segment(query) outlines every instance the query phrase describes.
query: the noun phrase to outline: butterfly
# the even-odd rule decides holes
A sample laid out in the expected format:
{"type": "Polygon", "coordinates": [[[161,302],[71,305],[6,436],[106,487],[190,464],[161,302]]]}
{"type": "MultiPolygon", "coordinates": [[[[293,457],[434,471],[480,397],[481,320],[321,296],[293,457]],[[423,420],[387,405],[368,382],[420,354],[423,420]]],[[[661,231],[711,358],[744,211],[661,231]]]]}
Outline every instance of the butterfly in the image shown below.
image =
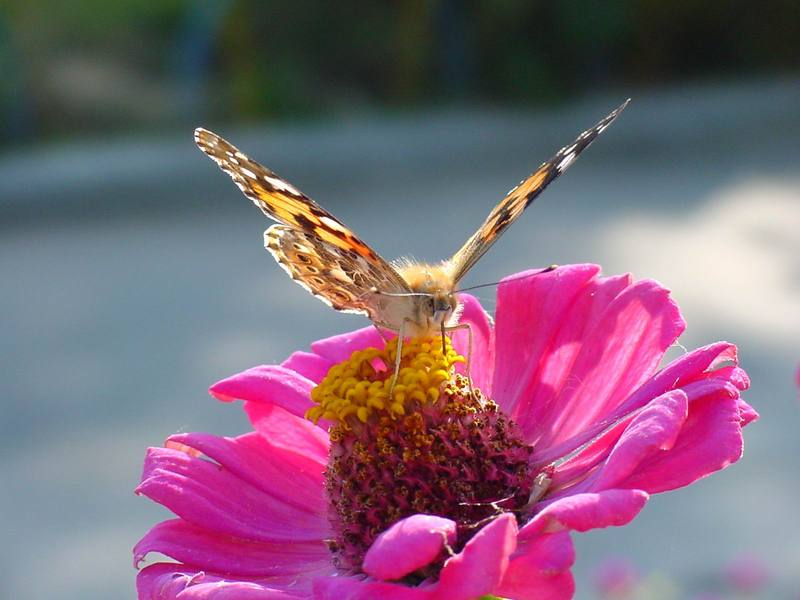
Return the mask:
{"type": "Polygon", "coordinates": [[[421,337],[441,333],[444,341],[445,331],[465,326],[458,324],[460,307],[457,295],[458,285],[468,271],[546,187],[570,166],[580,154],[612,123],[628,104],[628,100],[558,152],[507,194],[491,212],[484,222],[452,257],[434,265],[405,259],[389,263],[338,219],[274,172],[251,159],[217,134],[202,128],[195,129],[194,138],[199,148],[221,167],[249,199],[268,217],[278,221],[264,232],[264,245],[289,276],[313,295],[338,311],[366,315],[377,327],[397,332],[401,344],[404,337],[421,337]]]}

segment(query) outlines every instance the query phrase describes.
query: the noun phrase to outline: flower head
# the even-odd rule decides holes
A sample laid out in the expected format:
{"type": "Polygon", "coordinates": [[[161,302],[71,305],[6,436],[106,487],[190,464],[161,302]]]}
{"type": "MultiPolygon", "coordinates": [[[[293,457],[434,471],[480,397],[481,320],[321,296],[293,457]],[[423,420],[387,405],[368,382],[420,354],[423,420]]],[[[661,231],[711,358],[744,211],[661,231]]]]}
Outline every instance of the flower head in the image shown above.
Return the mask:
{"type": "MultiPolygon", "coordinates": [[[[518,511],[525,508],[536,478],[529,461],[532,449],[512,422],[464,376],[455,373],[455,365],[464,362],[447,338],[410,340],[403,345],[398,381],[390,399],[391,373],[397,350],[396,340],[387,343],[385,349],[356,350],[350,358],[332,368],[320,384],[312,390],[311,399],[319,403],[306,413],[315,417],[322,415],[337,422],[329,429],[331,446],[325,481],[333,539],[330,544],[338,569],[359,573],[365,555],[379,535],[404,518],[422,514],[453,519],[455,536],[448,548],[451,553],[460,550],[481,527],[504,511],[518,511]]],[[[440,560],[428,562],[420,573],[403,573],[406,580],[423,580],[437,574],[448,554],[440,547],[440,560]]]]}
{"type": "Polygon", "coordinates": [[[451,347],[442,348],[440,340],[416,340],[406,345],[394,393],[390,394],[394,343],[386,345],[372,327],[314,343],[311,352],[296,352],[281,365],[258,366],[213,385],[210,392],[221,401],[242,400],[255,431],[232,439],[194,433],[173,435],[164,447],[149,450],[139,492],[168,507],[179,517],[154,527],[134,549],[137,564],[150,552],[160,552],[179,562],[151,564],[139,573],[139,598],[420,598],[474,599],[489,594],[509,598],[570,598],[574,587],[569,570],[574,558],[569,532],[629,523],[653,493],[681,487],[737,461],[742,451],[741,428],[758,416],[739,396],[749,382],[737,364],[736,347],[723,341],[690,352],[659,371],[658,364],[685,326],[667,291],[652,280],[633,283],[628,276],[601,278],[595,265],[572,265],[533,277],[513,276],[499,286],[495,327],[475,300],[465,295],[463,319],[473,331],[468,381],[461,357],[468,355],[467,332],[454,333],[451,347]]]}

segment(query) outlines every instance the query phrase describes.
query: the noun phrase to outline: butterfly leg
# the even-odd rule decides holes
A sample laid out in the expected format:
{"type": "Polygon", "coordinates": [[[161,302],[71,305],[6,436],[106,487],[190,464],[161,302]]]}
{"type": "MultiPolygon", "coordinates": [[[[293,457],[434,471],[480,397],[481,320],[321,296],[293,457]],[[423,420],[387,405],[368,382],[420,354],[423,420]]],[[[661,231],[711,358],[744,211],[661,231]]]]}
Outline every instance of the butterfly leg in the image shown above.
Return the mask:
{"type": "Polygon", "coordinates": [[[392,400],[394,391],[398,379],[402,356],[402,348],[404,340],[405,318],[400,326],[398,333],[394,371],[393,373],[389,391],[389,399],[392,400]]]}
{"type": "Polygon", "coordinates": [[[386,345],[390,340],[389,339],[381,328],[381,326],[376,323],[373,323],[373,325],[376,330],[380,336],[383,340],[386,345]]]}

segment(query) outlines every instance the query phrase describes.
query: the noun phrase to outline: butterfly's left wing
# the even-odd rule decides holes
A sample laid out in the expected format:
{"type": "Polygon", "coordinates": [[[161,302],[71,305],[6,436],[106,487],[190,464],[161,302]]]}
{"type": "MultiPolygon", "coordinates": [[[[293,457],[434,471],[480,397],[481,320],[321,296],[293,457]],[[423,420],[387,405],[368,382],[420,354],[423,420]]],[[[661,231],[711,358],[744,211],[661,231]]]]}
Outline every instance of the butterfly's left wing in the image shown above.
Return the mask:
{"type": "Polygon", "coordinates": [[[223,138],[205,129],[199,128],[195,132],[195,140],[199,148],[220,166],[233,180],[241,190],[265,215],[282,224],[271,226],[265,233],[265,246],[293,279],[316,297],[339,311],[365,314],[375,321],[381,320],[385,295],[408,294],[410,290],[401,276],[394,268],[333,215],[268,168],[251,159],[223,138]]]}
{"type": "Polygon", "coordinates": [[[319,238],[312,232],[276,224],[267,229],[264,234],[265,247],[292,279],[314,296],[338,311],[367,315],[375,323],[384,323],[384,296],[375,292],[387,292],[393,294],[405,294],[411,292],[395,270],[387,262],[373,263],[369,262],[355,252],[344,250],[319,238]]]}
{"type": "Polygon", "coordinates": [[[509,192],[503,200],[495,207],[482,225],[453,256],[447,263],[449,271],[454,282],[458,282],[500,236],[522,213],[545,188],[570,166],[584,149],[585,149],[612,123],[627,105],[629,100],[625,102],[589,130],[585,131],[571,144],[561,149],[549,160],[544,163],[532,174],[509,192]]]}
{"type": "Polygon", "coordinates": [[[287,181],[268,168],[250,158],[229,142],[217,134],[202,128],[197,128],[194,133],[195,144],[225,172],[229,175],[244,194],[248,198],[269,218],[301,230],[313,231],[318,237],[343,250],[355,252],[366,260],[372,262],[382,262],[381,258],[364,242],[330,213],[287,181]]]}

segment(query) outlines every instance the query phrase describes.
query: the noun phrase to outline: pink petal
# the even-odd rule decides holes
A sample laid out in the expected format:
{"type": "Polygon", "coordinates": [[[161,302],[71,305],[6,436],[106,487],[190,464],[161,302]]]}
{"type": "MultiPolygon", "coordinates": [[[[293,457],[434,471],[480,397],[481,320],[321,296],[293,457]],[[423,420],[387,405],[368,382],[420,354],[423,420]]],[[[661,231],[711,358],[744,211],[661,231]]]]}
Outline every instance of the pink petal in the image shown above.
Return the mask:
{"type": "Polygon", "coordinates": [[[513,515],[505,513],[486,525],[468,542],[460,553],[446,561],[440,575],[436,588],[439,597],[454,600],[473,600],[483,595],[493,593],[500,583],[507,569],[510,557],[516,547],[517,524],[513,515]]]}
{"type": "Polygon", "coordinates": [[[307,586],[251,581],[229,580],[221,576],[207,573],[172,563],[159,563],[150,566],[139,572],[137,579],[138,600],[301,600],[309,597],[307,586]]]}
{"type": "Polygon", "coordinates": [[[399,521],[378,536],[365,555],[362,567],[365,573],[379,580],[392,580],[399,579],[427,565],[439,557],[447,543],[454,543],[456,532],[456,523],[452,520],[431,515],[417,514],[399,521]]]}
{"type": "Polygon", "coordinates": [[[599,465],[605,460],[636,413],[631,413],[595,438],[583,448],[571,457],[555,466],[548,491],[548,496],[553,497],[575,493],[573,486],[576,481],[582,481],[599,465]],[[562,494],[558,491],[565,488],[569,490],[562,494]]]}
{"type": "Polygon", "coordinates": [[[573,597],[575,585],[570,569],[575,560],[575,552],[569,535],[566,531],[534,537],[529,541],[520,543],[510,562],[501,584],[494,593],[498,596],[512,598],[516,600],[566,600],[573,597]]]}
{"type": "MultiPolygon", "coordinates": [[[[726,342],[720,342],[695,350],[675,360],[640,387],[607,418],[587,427],[581,432],[567,440],[549,448],[537,448],[534,457],[534,464],[541,467],[565,456],[597,436],[611,425],[622,419],[629,419],[632,413],[644,406],[653,399],[670,390],[680,388],[694,381],[702,379],[711,379],[719,381],[718,385],[730,386],[731,391],[744,389],[737,386],[746,386],[749,382],[741,369],[721,366],[726,362],[736,363],[736,347],[726,342]],[[732,377],[731,381],[726,380],[728,376],[732,377]]],[[[743,419],[749,416],[744,412],[743,419]]]]}
{"type": "Polygon", "coordinates": [[[654,373],[666,351],[676,340],[685,327],[676,304],[669,298],[669,291],[652,281],[639,281],[620,293],[585,333],[580,350],[556,395],[563,408],[550,422],[559,431],[553,436],[546,425],[534,424],[540,432],[538,443],[549,446],[569,438],[608,416],[654,373]]]}
{"type": "MultiPolygon", "coordinates": [[[[726,467],[740,458],[744,449],[738,405],[736,399],[710,396],[692,402],[688,419],[684,424],[677,439],[669,452],[653,454],[641,463],[638,469],[630,474],[624,482],[625,487],[635,487],[654,493],[675,489],[689,484],[726,467]]],[[[687,392],[692,392],[687,385],[687,392]]]]}
{"type": "Polygon", "coordinates": [[[307,379],[316,384],[320,383],[327,373],[330,368],[334,363],[316,354],[312,353],[298,351],[291,354],[280,366],[295,371],[307,379]]]}
{"type": "Polygon", "coordinates": [[[625,525],[633,519],[647,502],[649,495],[644,491],[631,489],[609,490],[596,493],[584,493],[567,496],[548,505],[520,530],[519,540],[529,540],[538,535],[566,530],[587,531],[591,529],[625,525]]]}
{"type": "Polygon", "coordinates": [[[436,596],[428,589],[384,582],[366,581],[344,576],[337,577],[324,577],[315,579],[313,583],[313,599],[319,600],[445,600],[436,596]]]}
{"type": "Polygon", "coordinates": [[[276,365],[261,365],[247,370],[220,381],[211,386],[210,393],[219,400],[226,402],[238,400],[267,404],[275,404],[298,416],[303,416],[306,410],[312,406],[310,394],[315,383],[291,369],[276,365]]]}
{"type": "Polygon", "coordinates": [[[295,578],[315,575],[332,574],[335,570],[330,559],[330,553],[323,541],[294,543],[278,542],[263,542],[241,539],[212,532],[179,519],[175,519],[160,523],[150,530],[134,549],[135,567],[151,552],[159,552],[196,569],[247,577],[288,576],[295,578]]]}
{"type": "MultiPolygon", "coordinates": [[[[490,396],[494,364],[494,333],[489,316],[475,297],[468,294],[460,294],[459,299],[463,306],[463,311],[458,323],[470,325],[472,340],[471,357],[469,343],[469,333],[465,330],[458,330],[452,334],[454,346],[464,357],[470,359],[470,375],[475,386],[482,391],[485,395],[490,396]]],[[[465,368],[458,371],[465,372],[465,368]]]]}
{"type": "Polygon", "coordinates": [[[314,342],[311,345],[313,352],[333,363],[339,363],[349,358],[355,351],[370,347],[380,348],[384,347],[385,343],[375,327],[369,326],[364,328],[343,334],[338,335],[314,342]]]}
{"type": "Polygon", "coordinates": [[[513,407],[512,414],[526,433],[528,440],[541,449],[555,445],[580,433],[590,425],[604,420],[653,374],[665,352],[683,330],[684,323],[668,291],[653,281],[641,281],[629,286],[627,278],[596,278],[597,267],[584,265],[561,269],[545,275],[502,284],[498,293],[497,348],[499,366],[507,361],[524,364],[525,371],[515,378],[513,374],[495,375],[495,385],[504,382],[503,394],[495,387],[496,398],[513,407]]]}
{"type": "Polygon", "coordinates": [[[639,574],[633,563],[628,558],[617,556],[607,556],[596,566],[592,577],[595,589],[602,598],[629,598],[634,592],[634,588],[640,578],[639,574]]]}
{"type": "Polygon", "coordinates": [[[755,554],[748,553],[737,556],[725,567],[724,572],[727,582],[737,591],[748,597],[754,597],[756,593],[763,590],[770,578],[771,574],[770,569],[767,564],[755,554]]]}
{"type": "Polygon", "coordinates": [[[246,402],[244,407],[254,429],[268,442],[271,447],[293,454],[292,462],[296,462],[300,468],[299,460],[305,463],[304,469],[313,472],[316,468],[314,464],[327,464],[329,445],[329,438],[327,432],[304,418],[298,417],[275,405],[246,402]],[[305,461],[298,457],[306,457],[305,461]]]}
{"type": "Polygon", "coordinates": [[[741,369],[730,370],[724,363],[733,363],[734,366],[738,365],[737,349],[735,345],[725,342],[716,342],[688,353],[672,362],[636,391],[620,408],[623,412],[632,411],[646,404],[649,400],[658,396],[671,389],[681,388],[690,383],[702,379],[718,377],[727,380],[731,376],[732,390],[740,391],[749,387],[749,380],[741,369]]]}
{"type": "MultiPolygon", "coordinates": [[[[530,277],[524,277],[533,271],[515,274],[499,285],[497,296],[495,339],[496,362],[492,392],[495,399],[507,414],[514,416],[522,413],[530,402],[530,395],[527,391],[539,377],[538,369],[541,359],[550,353],[550,344],[561,324],[570,325],[568,318],[572,303],[600,269],[597,265],[570,265],[551,272],[530,277]]],[[[577,331],[574,337],[578,341],[579,336],[577,331]]]]}
{"type": "Polygon", "coordinates": [[[628,484],[627,479],[638,471],[645,470],[641,463],[657,454],[670,450],[674,445],[682,426],[688,415],[688,398],[682,390],[674,390],[663,395],[652,402],[641,412],[635,416],[624,432],[603,466],[596,474],[568,493],[584,489],[598,491],[620,487],[635,487],[628,484]]]}
{"type": "MultiPolygon", "coordinates": [[[[167,446],[176,443],[192,448],[224,467],[241,480],[272,495],[279,500],[308,512],[325,514],[327,510],[323,487],[323,471],[326,463],[317,455],[303,453],[305,439],[301,439],[291,446],[275,444],[258,433],[253,432],[234,438],[224,438],[202,433],[190,433],[171,436],[167,442],[167,446]]],[[[297,418],[286,413],[292,420],[297,418]]]]}
{"type": "Polygon", "coordinates": [[[738,368],[727,367],[710,372],[702,372],[703,378],[686,383],[682,389],[669,391],[651,402],[637,413],[633,413],[595,439],[575,456],[558,466],[551,484],[550,498],[587,491],[598,491],[611,488],[633,488],[655,493],[687,485],[738,460],[742,452],[742,425],[744,421],[741,412],[738,386],[743,382],[735,377],[738,368]],[[579,480],[579,484],[567,488],[569,482],[579,480]],[[601,461],[605,462],[592,474],[601,461]]]}
{"type": "Polygon", "coordinates": [[[740,398],[739,398],[737,402],[742,428],[743,427],[759,419],[760,415],[750,405],[740,398]]]}
{"type": "Polygon", "coordinates": [[[165,506],[189,522],[211,530],[241,538],[264,541],[316,541],[329,536],[329,527],[324,514],[312,513],[287,504],[248,483],[221,466],[177,450],[165,448],[150,448],[146,456],[142,481],[136,491],[165,506]]]}

